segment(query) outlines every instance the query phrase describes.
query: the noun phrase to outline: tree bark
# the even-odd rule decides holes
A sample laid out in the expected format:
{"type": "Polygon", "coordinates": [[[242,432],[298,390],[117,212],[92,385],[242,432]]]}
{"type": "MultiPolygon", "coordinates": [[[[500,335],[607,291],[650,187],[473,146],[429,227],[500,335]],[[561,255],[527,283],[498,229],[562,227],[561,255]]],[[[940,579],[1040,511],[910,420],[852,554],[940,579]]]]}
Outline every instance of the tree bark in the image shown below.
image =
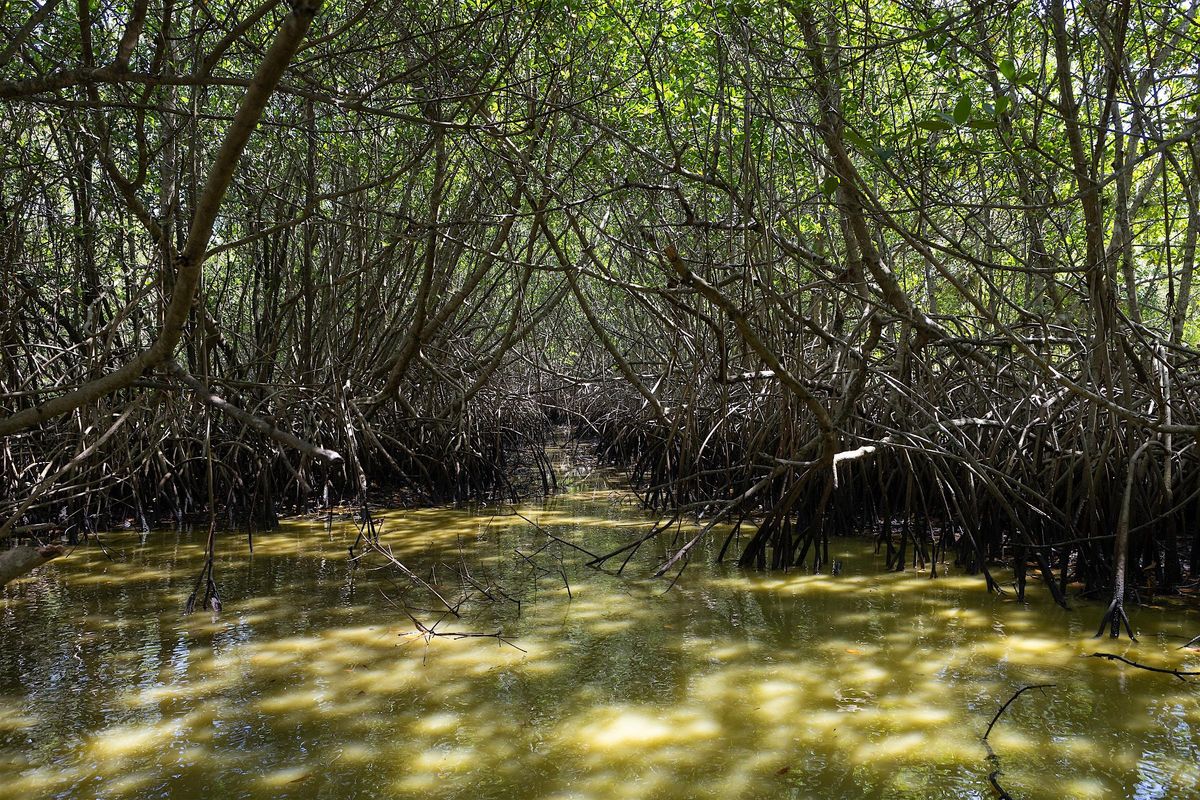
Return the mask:
{"type": "Polygon", "coordinates": [[[22,545],[0,553],[0,587],[63,554],[63,547],[56,545],[49,545],[38,547],[22,545]]]}

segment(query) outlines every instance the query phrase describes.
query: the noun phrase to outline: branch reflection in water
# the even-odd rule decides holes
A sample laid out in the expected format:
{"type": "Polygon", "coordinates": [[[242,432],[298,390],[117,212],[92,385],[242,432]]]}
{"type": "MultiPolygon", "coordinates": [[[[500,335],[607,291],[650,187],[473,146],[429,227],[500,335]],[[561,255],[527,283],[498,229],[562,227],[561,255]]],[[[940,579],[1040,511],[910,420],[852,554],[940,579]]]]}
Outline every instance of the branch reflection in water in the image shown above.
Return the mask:
{"type": "MultiPolygon", "coordinates": [[[[217,548],[225,610],[221,615],[179,613],[204,558],[203,533],[109,534],[116,561],[82,548],[0,594],[0,793],[14,797],[191,797],[219,785],[222,797],[621,798],[982,798],[992,796],[978,735],[1000,702],[1024,684],[1055,683],[1057,688],[1036,703],[1014,704],[988,740],[1004,758],[1004,787],[1019,798],[1189,797],[1200,791],[1200,691],[1173,678],[1090,657],[1096,606],[1065,612],[1045,598],[1028,605],[989,596],[980,580],[945,569],[938,578],[888,572],[868,541],[836,541],[841,576],[752,572],[711,564],[716,553],[700,548],[674,590],[648,577],[671,543],[648,544],[621,577],[591,568],[572,543],[600,553],[645,534],[652,522],[617,494],[596,489],[520,507],[518,515],[492,508],[382,512],[382,542],[393,556],[464,603],[445,629],[500,633],[501,637],[462,640],[425,635],[397,603],[431,628],[441,612],[378,558],[352,566],[346,554],[356,527],[294,520],[256,538],[251,555],[242,536],[226,535],[217,548]]],[[[1199,626],[1195,612],[1140,609],[1132,616],[1142,641],[1112,644],[1132,660],[1188,670],[1200,665],[1196,652],[1177,650],[1199,626]]]]}

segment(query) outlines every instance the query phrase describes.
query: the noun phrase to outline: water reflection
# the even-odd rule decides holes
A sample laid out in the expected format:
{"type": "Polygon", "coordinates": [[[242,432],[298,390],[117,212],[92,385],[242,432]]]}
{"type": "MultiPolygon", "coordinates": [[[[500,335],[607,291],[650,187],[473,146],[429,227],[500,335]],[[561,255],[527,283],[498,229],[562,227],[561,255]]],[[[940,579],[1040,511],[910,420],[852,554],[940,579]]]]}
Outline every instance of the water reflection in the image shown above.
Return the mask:
{"type": "MultiPolygon", "coordinates": [[[[997,706],[1023,684],[1056,683],[1052,692],[1030,692],[1010,708],[991,736],[1009,790],[1018,798],[1200,798],[1200,688],[1083,655],[1107,647],[1140,661],[1199,669],[1200,657],[1174,649],[1200,630],[1196,613],[1140,610],[1134,618],[1143,640],[1136,646],[1089,639],[1098,608],[1065,612],[1040,597],[1030,607],[988,597],[976,578],[950,575],[934,579],[887,573],[866,544],[840,543],[843,576],[763,575],[704,565],[712,554],[702,553],[673,592],[642,578],[657,555],[647,549],[622,579],[585,568],[580,553],[548,541],[518,516],[445,509],[384,514],[384,540],[399,558],[455,595],[465,567],[474,583],[512,598],[465,605],[463,619],[445,619],[445,630],[500,632],[522,650],[495,639],[429,639],[384,598],[409,593],[427,625],[439,617],[434,606],[378,561],[353,571],[345,555],[354,527],[295,521],[256,539],[252,555],[242,537],[223,538],[216,572],[226,604],[222,617],[179,615],[203,559],[202,537],[170,533],[109,536],[117,561],[83,548],[0,594],[0,795],[16,797],[191,797],[216,790],[220,797],[623,798],[991,798],[981,733],[997,706]]],[[[606,491],[566,496],[520,511],[557,536],[599,552],[645,531],[648,521],[606,491]]]]}

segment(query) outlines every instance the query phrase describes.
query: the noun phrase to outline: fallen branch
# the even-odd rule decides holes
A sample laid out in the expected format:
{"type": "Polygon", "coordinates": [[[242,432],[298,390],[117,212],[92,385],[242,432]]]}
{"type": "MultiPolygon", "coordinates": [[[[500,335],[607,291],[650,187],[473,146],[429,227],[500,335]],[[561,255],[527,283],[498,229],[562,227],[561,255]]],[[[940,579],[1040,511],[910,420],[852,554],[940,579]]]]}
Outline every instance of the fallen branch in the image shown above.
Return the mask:
{"type": "Polygon", "coordinates": [[[1200,675],[1200,671],[1185,671],[1154,667],[1136,662],[1119,655],[1096,652],[1087,657],[1094,657],[1121,662],[1134,667],[1148,671],[1172,675],[1186,682],[1186,676],[1196,676],[1200,675]]]}
{"type": "Polygon", "coordinates": [[[1025,686],[1017,690],[997,711],[991,720],[981,739],[987,752],[987,761],[995,767],[988,773],[988,781],[995,791],[1000,800],[1013,800],[1012,796],[1007,792],[999,782],[999,776],[1003,774],[998,756],[994,751],[988,741],[988,737],[991,731],[1005,711],[1017,698],[1027,691],[1034,689],[1054,688],[1056,684],[1038,684],[1025,686]]]}
{"type": "Polygon", "coordinates": [[[992,719],[982,737],[983,740],[986,741],[992,729],[1006,709],[1021,695],[1028,690],[1042,688],[1054,688],[1056,684],[1041,684],[1025,686],[1018,690],[1001,706],[992,719]]]}
{"type": "Polygon", "coordinates": [[[561,544],[572,548],[588,556],[594,560],[600,559],[596,554],[580,546],[559,537],[551,533],[536,522],[518,512],[513,514],[537,529],[540,533],[561,544]]]}
{"type": "Polygon", "coordinates": [[[0,587],[63,554],[63,548],[58,545],[49,545],[38,547],[26,546],[22,545],[0,553],[0,587]]]}
{"type": "Polygon", "coordinates": [[[1013,800],[1012,796],[1002,787],[998,781],[998,776],[1003,773],[998,767],[989,773],[988,779],[993,788],[996,792],[1000,800],[1013,800]]]}
{"type": "Polygon", "coordinates": [[[412,614],[408,614],[418,631],[427,641],[435,637],[448,637],[456,640],[472,638],[486,638],[495,639],[498,643],[507,645],[523,653],[529,652],[515,644],[501,632],[490,633],[454,631],[440,631],[436,630],[438,623],[428,627],[412,614]]]}
{"type": "Polygon", "coordinates": [[[430,627],[426,625],[410,612],[408,608],[399,605],[380,590],[380,593],[388,603],[409,617],[418,632],[427,643],[436,637],[448,637],[454,640],[472,638],[489,638],[497,640],[498,644],[507,645],[523,653],[529,652],[515,644],[500,631],[492,633],[453,631],[438,631],[437,626],[441,623],[440,619],[430,627]]]}
{"type": "MultiPolygon", "coordinates": [[[[360,537],[366,544],[366,549],[378,554],[417,585],[430,593],[440,601],[446,610],[455,617],[460,617],[459,608],[462,602],[452,604],[429,582],[423,579],[398,559],[395,556],[391,549],[368,537],[360,537]]],[[[351,558],[356,562],[365,552],[351,558]]]]}

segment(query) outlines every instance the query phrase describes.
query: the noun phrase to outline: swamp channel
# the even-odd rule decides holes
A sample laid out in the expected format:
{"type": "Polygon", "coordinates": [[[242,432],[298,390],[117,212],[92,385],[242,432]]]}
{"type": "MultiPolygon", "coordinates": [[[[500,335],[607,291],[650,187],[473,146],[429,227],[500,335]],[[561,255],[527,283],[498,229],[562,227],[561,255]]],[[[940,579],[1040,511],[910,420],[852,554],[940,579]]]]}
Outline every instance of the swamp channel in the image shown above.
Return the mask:
{"type": "Polygon", "coordinates": [[[1200,685],[1093,656],[1098,651],[1177,670],[1200,670],[1200,651],[1180,646],[1200,628],[1196,610],[1131,607],[1138,642],[1091,638],[1104,606],[1076,600],[1067,612],[1038,591],[1024,604],[987,594],[983,580],[943,564],[936,579],[919,571],[888,572],[871,539],[835,539],[840,574],[766,573],[713,564],[715,553],[699,549],[677,583],[647,577],[668,550],[647,545],[620,575],[587,567],[588,555],[631,541],[653,523],[613,476],[597,475],[562,494],[515,507],[480,506],[376,512],[380,548],[350,559],[359,528],[351,518],[288,519],[270,533],[221,535],[214,567],[224,610],[181,613],[205,560],[205,531],[120,532],[102,536],[107,552],[90,544],[0,591],[0,796],[7,798],[352,798],[991,798],[1200,798],[1200,685]],[[393,558],[438,589],[458,617],[396,567],[393,558]],[[1000,706],[1024,686],[1040,685],[1013,700],[984,742],[981,737],[1000,706]]]}

